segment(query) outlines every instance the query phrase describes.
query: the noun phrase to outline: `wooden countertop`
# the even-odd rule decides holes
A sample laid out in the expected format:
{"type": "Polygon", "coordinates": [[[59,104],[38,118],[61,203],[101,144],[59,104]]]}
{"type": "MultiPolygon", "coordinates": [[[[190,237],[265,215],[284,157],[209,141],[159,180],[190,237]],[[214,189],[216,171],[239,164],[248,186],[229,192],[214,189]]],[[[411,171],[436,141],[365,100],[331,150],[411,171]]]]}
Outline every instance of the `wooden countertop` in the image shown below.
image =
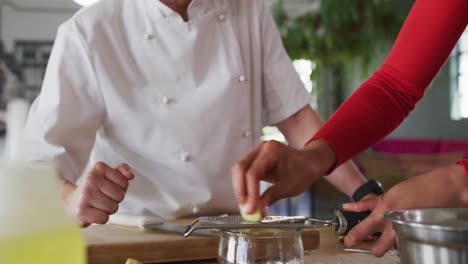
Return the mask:
{"type": "MultiPolygon", "coordinates": [[[[92,226],[83,231],[87,242],[88,256],[88,264],[125,264],[126,258],[133,258],[145,263],[162,263],[166,262],[179,263],[216,263],[216,259],[218,243],[218,237],[192,236],[185,238],[180,234],[162,231],[145,231],[134,228],[110,225],[92,226]]],[[[323,264],[330,263],[341,263],[380,264],[399,263],[399,258],[395,256],[386,256],[382,258],[376,258],[368,254],[356,253],[347,253],[336,249],[338,242],[331,229],[323,229],[319,231],[311,230],[303,233],[303,243],[306,250],[305,263],[323,264]]]]}

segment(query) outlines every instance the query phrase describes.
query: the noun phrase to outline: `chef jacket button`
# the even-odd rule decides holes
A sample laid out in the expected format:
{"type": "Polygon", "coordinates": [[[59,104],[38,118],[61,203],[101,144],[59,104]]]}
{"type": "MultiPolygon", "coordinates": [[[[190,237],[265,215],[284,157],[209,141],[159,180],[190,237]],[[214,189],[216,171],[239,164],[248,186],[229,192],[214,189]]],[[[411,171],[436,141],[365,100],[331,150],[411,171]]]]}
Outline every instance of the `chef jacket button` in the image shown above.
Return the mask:
{"type": "Polygon", "coordinates": [[[171,103],[172,103],[172,98],[165,96],[161,98],[161,100],[163,104],[167,105],[171,103]]]}
{"type": "Polygon", "coordinates": [[[190,161],[191,157],[189,153],[182,153],[180,156],[180,160],[186,162],[190,161]]]}
{"type": "Polygon", "coordinates": [[[240,75],[239,78],[239,82],[243,83],[244,81],[245,83],[246,79],[245,75],[240,75]]]}
{"type": "Polygon", "coordinates": [[[251,136],[251,132],[250,131],[246,131],[241,135],[245,138],[250,137],[251,136]]]}
{"type": "Polygon", "coordinates": [[[196,206],[193,206],[192,211],[194,214],[198,214],[200,211],[200,207],[196,206]]]}
{"type": "Polygon", "coordinates": [[[221,23],[222,22],[226,20],[226,15],[223,13],[222,13],[218,15],[218,19],[221,23]]]}
{"type": "Polygon", "coordinates": [[[147,40],[151,40],[153,38],[153,34],[149,33],[145,33],[144,38],[147,40]]]}

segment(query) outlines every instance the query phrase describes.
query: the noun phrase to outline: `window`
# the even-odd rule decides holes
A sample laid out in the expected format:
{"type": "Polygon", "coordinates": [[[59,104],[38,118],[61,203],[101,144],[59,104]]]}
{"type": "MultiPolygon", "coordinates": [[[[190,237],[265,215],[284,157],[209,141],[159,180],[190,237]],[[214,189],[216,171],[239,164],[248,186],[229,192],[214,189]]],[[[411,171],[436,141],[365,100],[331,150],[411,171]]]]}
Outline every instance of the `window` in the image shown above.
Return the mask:
{"type": "Polygon", "coordinates": [[[452,104],[452,119],[457,120],[464,118],[468,118],[468,29],[462,36],[452,56],[450,63],[451,72],[450,73],[452,104]]]}

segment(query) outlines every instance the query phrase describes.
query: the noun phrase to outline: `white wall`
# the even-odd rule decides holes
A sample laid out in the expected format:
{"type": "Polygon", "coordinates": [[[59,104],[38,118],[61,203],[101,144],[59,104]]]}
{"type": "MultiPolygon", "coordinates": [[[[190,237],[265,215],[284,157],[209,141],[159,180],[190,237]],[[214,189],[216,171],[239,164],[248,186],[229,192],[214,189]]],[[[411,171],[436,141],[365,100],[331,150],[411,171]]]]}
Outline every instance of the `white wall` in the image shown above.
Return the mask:
{"type": "Polygon", "coordinates": [[[420,101],[415,109],[403,123],[389,136],[399,138],[425,138],[448,139],[468,139],[468,119],[456,120],[452,120],[450,116],[451,103],[450,99],[449,76],[449,65],[446,65],[439,74],[427,91],[423,99],[420,101]]]}
{"type": "Polygon", "coordinates": [[[71,0],[4,0],[4,5],[1,14],[2,21],[1,26],[2,37],[7,51],[11,51],[15,40],[53,40],[59,25],[70,17],[78,10],[79,6],[71,0]]]}

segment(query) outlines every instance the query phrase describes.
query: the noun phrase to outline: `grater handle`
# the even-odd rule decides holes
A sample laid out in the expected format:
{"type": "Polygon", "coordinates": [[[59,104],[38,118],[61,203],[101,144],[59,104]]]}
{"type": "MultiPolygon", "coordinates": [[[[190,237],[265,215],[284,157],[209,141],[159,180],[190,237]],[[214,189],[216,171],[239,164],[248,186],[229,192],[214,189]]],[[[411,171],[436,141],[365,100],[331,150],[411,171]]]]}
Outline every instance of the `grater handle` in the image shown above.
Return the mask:
{"type": "Polygon", "coordinates": [[[320,219],[309,217],[304,217],[305,220],[308,221],[320,223],[330,225],[336,225],[336,222],[335,222],[331,220],[326,220],[320,219]]]}
{"type": "Polygon", "coordinates": [[[355,212],[340,210],[335,210],[335,221],[337,224],[335,228],[337,234],[341,236],[342,235],[347,235],[349,231],[357,225],[366,218],[372,213],[371,211],[359,212],[355,212]]]}
{"type": "MultiPolygon", "coordinates": [[[[207,226],[202,226],[199,224],[199,219],[195,219],[191,224],[186,226],[184,233],[184,237],[187,237],[191,235],[194,231],[201,230],[209,230],[214,228],[207,226]]],[[[209,235],[213,235],[215,233],[207,232],[203,232],[204,235],[209,234],[209,235]]],[[[201,234],[202,234],[202,232],[198,232],[201,234]]]]}
{"type": "Polygon", "coordinates": [[[194,230],[195,232],[195,230],[194,226],[188,225],[186,228],[184,233],[184,237],[188,237],[194,230]]]}
{"type": "Polygon", "coordinates": [[[184,237],[188,237],[191,233],[197,229],[195,226],[199,221],[198,217],[197,219],[194,220],[190,225],[186,226],[184,234],[184,237]]]}

